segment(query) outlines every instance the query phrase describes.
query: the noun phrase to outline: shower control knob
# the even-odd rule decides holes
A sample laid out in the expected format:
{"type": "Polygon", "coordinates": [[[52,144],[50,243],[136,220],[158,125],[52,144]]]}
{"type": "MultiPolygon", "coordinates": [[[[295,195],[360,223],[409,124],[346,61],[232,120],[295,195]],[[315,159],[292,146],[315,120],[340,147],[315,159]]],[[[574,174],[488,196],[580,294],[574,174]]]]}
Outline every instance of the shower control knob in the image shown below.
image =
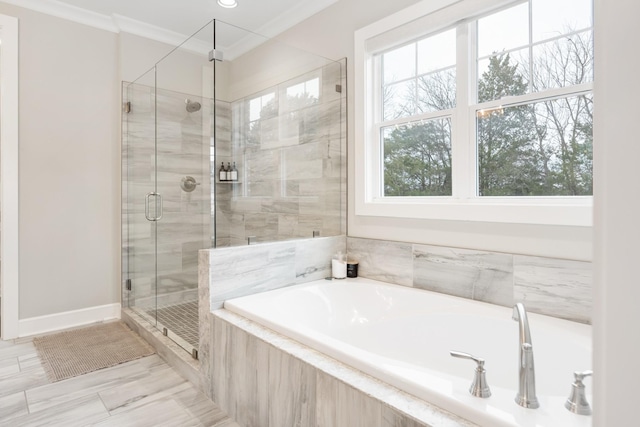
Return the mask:
{"type": "Polygon", "coordinates": [[[182,190],[186,192],[193,192],[195,189],[197,185],[201,185],[191,176],[186,176],[182,178],[181,183],[180,185],[182,190]]]}

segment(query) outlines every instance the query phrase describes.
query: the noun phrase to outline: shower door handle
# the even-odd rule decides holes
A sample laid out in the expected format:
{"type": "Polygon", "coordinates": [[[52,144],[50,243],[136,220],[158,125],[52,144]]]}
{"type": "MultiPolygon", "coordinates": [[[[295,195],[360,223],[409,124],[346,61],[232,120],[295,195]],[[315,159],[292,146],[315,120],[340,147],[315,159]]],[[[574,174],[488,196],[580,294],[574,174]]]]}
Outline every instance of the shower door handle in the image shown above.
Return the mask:
{"type": "Polygon", "coordinates": [[[154,192],[149,192],[145,197],[145,218],[149,221],[157,221],[161,219],[163,215],[163,200],[161,194],[154,192]],[[154,197],[155,205],[155,210],[156,216],[159,210],[159,216],[150,217],[150,205],[149,201],[152,196],[154,197]],[[159,202],[159,209],[158,208],[158,200],[159,202]]]}

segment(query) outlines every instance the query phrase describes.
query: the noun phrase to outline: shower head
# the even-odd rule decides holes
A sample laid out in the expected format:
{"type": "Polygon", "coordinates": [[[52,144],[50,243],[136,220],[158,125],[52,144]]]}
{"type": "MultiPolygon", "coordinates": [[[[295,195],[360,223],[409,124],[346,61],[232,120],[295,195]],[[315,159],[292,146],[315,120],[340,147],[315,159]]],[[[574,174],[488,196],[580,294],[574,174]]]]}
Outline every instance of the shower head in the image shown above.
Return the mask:
{"type": "Polygon", "coordinates": [[[185,99],[186,109],[186,111],[190,113],[199,111],[201,108],[201,104],[198,102],[191,101],[190,99],[185,99]]]}

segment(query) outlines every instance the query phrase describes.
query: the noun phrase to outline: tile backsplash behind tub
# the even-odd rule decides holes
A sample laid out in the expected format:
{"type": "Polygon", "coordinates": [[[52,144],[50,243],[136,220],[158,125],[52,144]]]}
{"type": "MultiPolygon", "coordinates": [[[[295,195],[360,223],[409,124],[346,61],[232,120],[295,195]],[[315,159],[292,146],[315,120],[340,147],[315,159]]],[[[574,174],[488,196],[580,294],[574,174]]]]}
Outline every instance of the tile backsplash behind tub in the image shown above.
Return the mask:
{"type": "Polygon", "coordinates": [[[529,311],[584,323],[591,323],[592,295],[592,266],[589,262],[530,256],[389,241],[349,237],[347,241],[348,258],[359,261],[358,275],[376,280],[424,289],[504,306],[511,306],[517,302],[523,302],[529,311]]]}

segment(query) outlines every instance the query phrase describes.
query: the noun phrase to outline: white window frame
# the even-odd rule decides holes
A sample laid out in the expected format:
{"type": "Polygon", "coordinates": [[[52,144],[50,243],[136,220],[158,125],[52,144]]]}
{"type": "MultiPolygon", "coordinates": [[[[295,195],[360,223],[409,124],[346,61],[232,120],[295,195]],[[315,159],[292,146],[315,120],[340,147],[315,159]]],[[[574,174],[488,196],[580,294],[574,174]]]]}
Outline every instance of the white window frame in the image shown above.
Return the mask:
{"type": "MultiPolygon", "coordinates": [[[[376,122],[378,91],[381,86],[374,71],[376,54],[404,42],[448,29],[466,19],[473,21],[479,16],[503,7],[517,4],[523,0],[424,0],[355,32],[354,40],[355,96],[355,215],[444,220],[575,226],[587,227],[592,225],[592,196],[554,197],[476,197],[476,150],[474,125],[477,107],[473,101],[475,92],[475,82],[458,80],[456,105],[470,108],[457,108],[452,117],[452,175],[453,195],[445,197],[381,197],[382,165],[379,132],[376,122]],[[463,113],[468,117],[459,117],[463,113]]],[[[475,45],[475,31],[467,33],[469,26],[458,26],[457,39],[464,38],[467,43],[457,43],[457,73],[470,74],[468,68],[474,61],[466,44],[475,45]]],[[[577,91],[575,87],[545,91],[545,98],[559,97],[577,91]]],[[[510,106],[504,99],[481,104],[485,108],[510,106]]],[[[540,100],[540,93],[518,97],[518,104],[527,99],[540,100]]],[[[593,89],[591,83],[579,88],[585,91],[593,89]]],[[[447,112],[428,113],[428,116],[441,116],[447,112]]]]}

